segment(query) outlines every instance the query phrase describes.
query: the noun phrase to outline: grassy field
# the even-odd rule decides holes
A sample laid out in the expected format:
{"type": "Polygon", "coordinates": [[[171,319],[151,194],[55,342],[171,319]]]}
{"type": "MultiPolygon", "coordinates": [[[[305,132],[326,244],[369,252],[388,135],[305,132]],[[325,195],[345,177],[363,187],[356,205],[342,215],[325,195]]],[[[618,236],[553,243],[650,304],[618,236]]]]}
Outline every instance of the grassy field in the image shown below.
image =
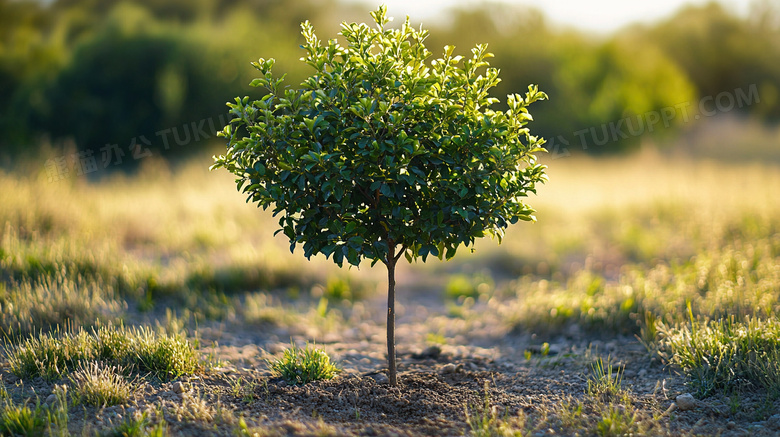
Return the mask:
{"type": "MultiPolygon", "coordinates": [[[[403,266],[399,272],[399,348],[410,353],[436,345],[457,366],[457,373],[439,360],[422,369],[443,380],[456,373],[477,385],[445,419],[454,432],[481,435],[533,434],[547,430],[566,435],[703,434],[768,430],[780,411],[780,217],[780,168],[776,165],[673,159],[647,151],[629,157],[602,159],[571,157],[548,161],[550,180],[530,202],[538,211],[538,223],[512,226],[502,246],[488,240],[450,261],[403,266]],[[556,371],[557,367],[581,376],[581,387],[563,398],[540,398],[536,406],[525,405],[500,383],[511,373],[556,371]],[[680,391],[694,394],[701,417],[688,417],[671,393],[639,388],[676,374],[680,391]],[[620,354],[624,347],[642,346],[633,359],[620,354]],[[703,424],[723,404],[723,420],[703,424]]],[[[321,258],[306,260],[274,235],[276,220],[242,199],[228,174],[207,172],[209,161],[201,158],[173,169],[151,159],[137,175],[49,183],[40,168],[0,174],[0,324],[5,339],[0,428],[5,434],[33,430],[56,434],[164,435],[208,433],[230,435],[426,434],[424,425],[395,425],[355,403],[352,419],[334,419],[319,410],[261,419],[256,411],[296,395],[290,387],[268,389],[275,379],[265,359],[280,355],[284,343],[315,341],[334,355],[347,376],[381,371],[383,272],[380,268],[341,269],[321,258]],[[237,358],[236,348],[250,345],[256,358],[237,358]],[[167,390],[182,395],[172,401],[159,394],[167,390]],[[242,342],[229,332],[247,333],[242,342]]]]}

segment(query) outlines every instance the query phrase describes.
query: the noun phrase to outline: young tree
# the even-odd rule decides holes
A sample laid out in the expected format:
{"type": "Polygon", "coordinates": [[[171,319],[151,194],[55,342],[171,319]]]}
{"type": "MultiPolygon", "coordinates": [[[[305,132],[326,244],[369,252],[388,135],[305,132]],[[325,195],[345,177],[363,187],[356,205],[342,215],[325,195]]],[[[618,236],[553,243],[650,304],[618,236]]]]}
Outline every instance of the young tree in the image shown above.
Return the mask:
{"type": "Polygon", "coordinates": [[[342,266],[344,262],[357,266],[365,259],[386,264],[388,275],[387,348],[390,384],[397,385],[394,332],[395,308],[395,267],[402,256],[410,261],[431,256],[450,259],[462,245],[467,246],[487,234],[501,239],[508,224],[521,220],[534,221],[534,210],[520,200],[547,178],[533,153],[543,150],[544,140],[532,136],[524,125],[532,119],[526,105],[547,96],[530,85],[525,96],[508,95],[506,112],[489,109],[499,100],[489,96],[489,90],[499,82],[497,69],[488,67],[486,45],[477,45],[469,59],[454,55],[452,46],[445,47],[443,57],[426,63],[430,53],[423,44],[428,32],[411,28],[408,18],[400,29],[389,29],[385,6],[371,13],[377,26],[343,23],[340,34],[347,46],[332,40],[323,45],[308,22],[302,23],[304,61],[315,70],[299,89],[281,88],[283,79],[272,76],[273,58],[251,63],[263,75],[251,83],[269,90],[262,99],[250,102],[247,96],[228,104],[233,118],[220,134],[228,140],[226,155],[215,157],[214,168],[223,167],[237,176],[238,189],[264,209],[270,207],[279,219],[280,230],[289,238],[291,252],[300,244],[307,259],[320,252],[342,266]]]}

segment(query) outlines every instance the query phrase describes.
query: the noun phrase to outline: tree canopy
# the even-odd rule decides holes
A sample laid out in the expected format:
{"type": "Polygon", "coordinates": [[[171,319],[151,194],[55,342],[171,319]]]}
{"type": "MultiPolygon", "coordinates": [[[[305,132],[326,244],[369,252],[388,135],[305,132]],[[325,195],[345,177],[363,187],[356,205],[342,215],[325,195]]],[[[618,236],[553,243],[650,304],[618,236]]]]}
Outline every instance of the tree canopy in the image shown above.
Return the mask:
{"type": "Polygon", "coordinates": [[[223,167],[236,175],[238,187],[253,201],[279,215],[279,228],[291,241],[291,251],[300,244],[306,257],[322,253],[341,265],[344,261],[357,266],[365,258],[390,264],[403,254],[408,258],[453,257],[459,247],[487,234],[501,237],[506,226],[519,220],[533,220],[533,209],[521,201],[545,179],[544,170],[532,153],[543,150],[543,140],[533,136],[525,126],[532,119],[526,106],[547,96],[532,85],[524,96],[513,94],[507,97],[508,110],[498,111],[490,108],[499,101],[488,93],[499,81],[497,69],[490,67],[487,59],[492,56],[485,45],[476,45],[468,59],[455,54],[452,46],[445,47],[442,57],[426,62],[431,54],[423,43],[428,31],[413,29],[408,20],[398,29],[390,29],[383,7],[372,13],[376,27],[356,23],[342,25],[343,47],[334,39],[322,44],[307,21],[302,25],[306,55],[301,59],[314,70],[298,89],[282,88],[282,80],[272,75],[273,58],[252,63],[262,76],[251,83],[269,91],[261,100],[237,99],[229,105],[233,120],[220,134],[229,140],[227,154],[216,158],[215,167],[223,167]]]}

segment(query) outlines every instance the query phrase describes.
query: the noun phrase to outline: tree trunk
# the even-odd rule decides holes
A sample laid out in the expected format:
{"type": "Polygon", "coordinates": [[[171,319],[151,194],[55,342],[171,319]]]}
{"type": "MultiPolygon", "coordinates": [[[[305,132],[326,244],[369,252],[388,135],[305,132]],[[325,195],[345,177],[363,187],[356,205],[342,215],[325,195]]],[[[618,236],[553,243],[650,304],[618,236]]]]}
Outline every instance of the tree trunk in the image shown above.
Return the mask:
{"type": "Polygon", "coordinates": [[[391,386],[397,386],[397,381],[395,343],[394,333],[395,327],[395,269],[396,265],[395,254],[395,248],[391,245],[389,250],[387,263],[388,275],[388,302],[387,325],[387,346],[388,372],[389,382],[391,386]]]}

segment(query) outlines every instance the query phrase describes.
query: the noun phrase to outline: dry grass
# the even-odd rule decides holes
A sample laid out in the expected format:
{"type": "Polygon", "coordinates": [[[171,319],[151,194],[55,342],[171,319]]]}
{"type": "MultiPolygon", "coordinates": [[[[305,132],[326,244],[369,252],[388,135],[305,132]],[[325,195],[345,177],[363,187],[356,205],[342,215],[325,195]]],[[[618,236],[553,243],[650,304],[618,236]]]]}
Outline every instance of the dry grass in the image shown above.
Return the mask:
{"type": "Polygon", "coordinates": [[[68,378],[73,388],[71,391],[73,400],[76,404],[82,403],[95,406],[112,406],[126,403],[131,398],[132,384],[125,379],[123,369],[112,366],[103,365],[97,362],[90,363],[82,363],[68,378]]]}
{"type": "MultiPolygon", "coordinates": [[[[150,162],[137,177],[115,176],[94,184],[79,179],[50,184],[43,175],[0,174],[0,279],[9,295],[26,295],[29,288],[45,288],[21,306],[36,306],[60,288],[70,297],[79,288],[81,306],[92,308],[91,313],[53,320],[27,320],[15,332],[24,334],[67,322],[86,326],[102,313],[114,316],[125,302],[149,311],[161,299],[171,300],[172,304],[201,309],[203,318],[223,318],[231,316],[231,295],[282,289],[308,290],[331,279],[331,291],[340,298],[362,297],[366,288],[356,271],[342,273],[327,261],[318,258],[309,263],[298,254],[291,254],[285,240],[273,237],[276,222],[269,214],[247,205],[235,189],[231,177],[207,171],[209,161],[192,162],[173,173],[166,165],[150,162]],[[106,301],[105,309],[95,300],[106,301]]],[[[20,321],[6,317],[5,329],[20,325],[20,321]]],[[[77,307],[80,303],[71,301],[66,304],[77,307]]]]}
{"type": "MultiPolygon", "coordinates": [[[[353,328],[370,339],[375,334],[361,325],[375,324],[376,317],[360,300],[373,298],[374,284],[385,284],[382,268],[339,270],[321,257],[307,262],[299,253],[290,254],[288,241],[273,237],[276,221],[268,214],[244,203],[228,174],[208,173],[206,159],[172,170],[158,163],[148,165],[138,177],[112,176],[94,184],[79,180],[50,184],[43,175],[0,174],[0,328],[8,339],[7,350],[12,368],[27,381],[38,375],[53,381],[100,361],[124,367],[131,348],[136,366],[167,380],[196,369],[167,366],[181,357],[183,363],[197,363],[197,353],[179,333],[205,319],[217,319],[266,329],[277,328],[311,339],[353,328]],[[120,333],[92,329],[122,316],[131,322],[156,320],[168,333],[164,342],[152,329],[139,328],[136,345],[131,347],[120,333]]],[[[473,254],[463,251],[450,263],[434,261],[402,268],[398,275],[432,279],[430,289],[450,310],[426,319],[429,343],[457,343],[479,329],[518,331],[543,337],[572,332],[639,335],[651,351],[660,352],[694,381],[702,375],[702,366],[744,330],[772,328],[780,312],[780,205],[776,201],[776,187],[780,186],[780,166],[671,159],[649,151],[630,157],[602,159],[580,158],[548,159],[551,180],[530,203],[538,209],[538,223],[512,226],[501,247],[490,241],[479,241],[473,254]]],[[[504,428],[521,431],[547,426],[568,432],[614,435],[629,432],[651,432],[652,416],[629,393],[609,402],[591,394],[549,413],[550,417],[506,417],[472,409],[470,414],[493,431],[504,428]]],[[[701,378],[705,393],[717,393],[736,370],[755,387],[773,388],[777,384],[774,366],[777,351],[754,339],[738,342],[741,362],[726,362],[701,378]]],[[[227,422],[239,432],[255,432],[230,413],[221,413],[202,396],[188,394],[188,411],[168,411],[176,420],[212,424],[227,422]]],[[[310,433],[336,433],[328,424],[299,423],[289,428],[310,433]]],[[[150,428],[150,423],[128,423],[127,427],[150,428]]],[[[270,427],[265,434],[287,431],[270,427]]]]}
{"type": "Polygon", "coordinates": [[[18,344],[7,345],[4,350],[11,371],[19,377],[30,378],[41,377],[50,382],[68,376],[71,372],[86,368],[96,362],[102,362],[116,369],[117,367],[143,374],[149,374],[162,380],[168,380],[198,372],[202,366],[194,344],[181,334],[168,335],[163,333],[156,333],[148,327],[134,328],[115,327],[110,325],[89,331],[80,329],[70,332],[62,332],[42,333],[34,335],[18,344]]]}

